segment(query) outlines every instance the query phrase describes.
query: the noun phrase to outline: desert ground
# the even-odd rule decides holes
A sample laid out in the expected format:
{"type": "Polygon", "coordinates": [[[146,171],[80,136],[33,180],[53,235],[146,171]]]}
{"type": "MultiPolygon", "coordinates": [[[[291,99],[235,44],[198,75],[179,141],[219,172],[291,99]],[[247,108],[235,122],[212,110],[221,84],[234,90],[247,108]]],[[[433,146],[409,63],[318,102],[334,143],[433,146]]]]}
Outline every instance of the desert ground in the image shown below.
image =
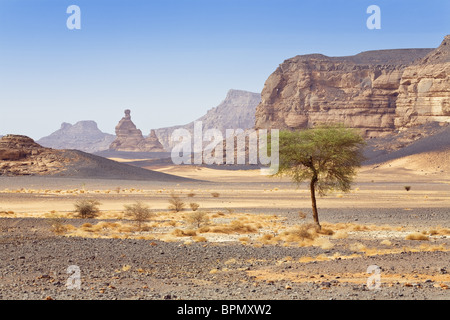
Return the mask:
{"type": "MultiPolygon", "coordinates": [[[[150,169],[197,180],[181,182],[169,182],[39,177],[0,177],[0,299],[106,299],[173,299],[278,300],[313,299],[390,299],[450,299],[450,218],[450,175],[439,165],[425,171],[403,159],[377,166],[362,166],[351,192],[347,193],[334,192],[317,199],[322,230],[319,234],[312,228],[311,201],[306,185],[296,186],[289,179],[261,176],[259,170],[220,170],[203,167],[179,166],[163,166],[150,169]],[[124,214],[124,207],[137,201],[149,206],[154,215],[140,227],[124,214]],[[94,199],[99,201],[100,214],[94,219],[81,219],[74,216],[74,203],[82,199],[94,199]],[[185,208],[178,212],[168,208],[172,193],[185,203],[185,208]],[[69,266],[77,266],[80,283],[78,287],[71,286],[74,274],[68,271],[69,266]],[[202,220],[194,220],[189,203],[197,203],[202,220]],[[368,273],[369,265],[376,270],[368,273]]],[[[421,159],[428,163],[433,159],[421,159]]]]}

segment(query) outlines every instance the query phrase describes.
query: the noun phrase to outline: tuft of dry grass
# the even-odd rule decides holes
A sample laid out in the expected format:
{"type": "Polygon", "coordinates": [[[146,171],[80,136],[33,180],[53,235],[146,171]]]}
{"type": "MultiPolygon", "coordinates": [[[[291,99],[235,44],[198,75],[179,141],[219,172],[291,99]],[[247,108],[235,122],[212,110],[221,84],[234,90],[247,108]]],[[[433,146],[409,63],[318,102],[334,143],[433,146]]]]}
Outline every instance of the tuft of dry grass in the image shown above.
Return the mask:
{"type": "Polygon", "coordinates": [[[296,226],[282,233],[281,236],[282,240],[289,242],[300,242],[306,240],[313,240],[318,237],[317,231],[315,225],[311,224],[304,224],[302,225],[296,226]]]}
{"type": "Polygon", "coordinates": [[[435,235],[450,235],[450,229],[446,228],[436,227],[438,228],[430,229],[428,232],[428,234],[432,236],[435,235]]]}
{"type": "Polygon", "coordinates": [[[408,234],[405,239],[408,240],[428,241],[430,237],[425,234],[417,232],[413,232],[415,233],[408,234]]]}
{"type": "Polygon", "coordinates": [[[200,228],[198,231],[204,233],[208,232],[213,233],[217,233],[230,234],[235,233],[240,234],[253,233],[257,232],[258,229],[251,224],[246,224],[242,222],[237,220],[233,220],[228,224],[224,224],[213,226],[200,228]]]}
{"type": "Polygon", "coordinates": [[[333,234],[332,238],[335,239],[344,239],[348,238],[348,233],[346,231],[342,230],[339,230],[333,234]]]}
{"type": "Polygon", "coordinates": [[[188,230],[186,230],[176,229],[172,231],[172,235],[179,237],[193,237],[197,236],[197,234],[195,230],[186,229],[188,230]]]}
{"type": "Polygon", "coordinates": [[[211,194],[214,198],[218,198],[220,195],[220,193],[216,192],[212,192],[211,194]]]}

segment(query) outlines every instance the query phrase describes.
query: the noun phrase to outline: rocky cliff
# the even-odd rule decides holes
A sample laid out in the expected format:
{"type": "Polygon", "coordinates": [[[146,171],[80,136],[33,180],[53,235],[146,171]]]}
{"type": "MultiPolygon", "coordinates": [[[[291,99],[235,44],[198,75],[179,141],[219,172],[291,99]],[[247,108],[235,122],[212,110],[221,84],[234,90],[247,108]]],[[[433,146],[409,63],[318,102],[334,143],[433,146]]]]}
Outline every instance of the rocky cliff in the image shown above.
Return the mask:
{"type": "Polygon", "coordinates": [[[131,119],[131,110],[125,110],[125,115],[119,122],[115,129],[116,134],[116,138],[109,147],[109,150],[117,151],[136,152],[163,152],[165,151],[162,145],[159,141],[153,129],[150,134],[146,139],[142,134],[142,131],[138,129],[131,119]]]}
{"type": "Polygon", "coordinates": [[[57,149],[74,149],[91,153],[109,149],[110,144],[114,141],[115,137],[114,135],[102,132],[98,127],[96,122],[92,121],[80,121],[73,125],[66,123],[62,123],[61,128],[48,136],[41,138],[36,142],[45,147],[57,149]]]}
{"type": "MultiPolygon", "coordinates": [[[[261,100],[261,96],[259,93],[255,93],[239,90],[229,90],[225,99],[216,107],[209,110],[205,115],[195,121],[202,121],[203,125],[203,130],[214,129],[219,129],[224,135],[226,129],[246,129],[253,128],[255,121],[255,115],[256,107],[261,100]]],[[[167,150],[171,151],[172,145],[170,139],[172,132],[177,129],[184,128],[193,133],[194,121],[185,125],[156,129],[156,134],[161,142],[167,150]]]]}
{"type": "Polygon", "coordinates": [[[348,126],[360,129],[366,137],[384,136],[395,130],[409,126],[433,121],[450,122],[449,104],[450,100],[449,61],[449,35],[437,49],[406,49],[370,51],[347,57],[329,57],[317,54],[298,56],[284,61],[266,81],[255,116],[255,128],[297,129],[310,127],[322,123],[343,123],[348,126]]]}

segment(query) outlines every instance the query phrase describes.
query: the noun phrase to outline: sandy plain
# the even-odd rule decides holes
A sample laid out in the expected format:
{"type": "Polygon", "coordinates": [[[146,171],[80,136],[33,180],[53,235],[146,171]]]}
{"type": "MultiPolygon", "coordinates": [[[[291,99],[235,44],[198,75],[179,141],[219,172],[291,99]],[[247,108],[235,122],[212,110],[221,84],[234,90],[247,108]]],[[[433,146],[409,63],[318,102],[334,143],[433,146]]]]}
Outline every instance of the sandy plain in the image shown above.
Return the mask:
{"type": "Polygon", "coordinates": [[[449,299],[450,189],[450,176],[441,167],[423,171],[397,161],[381,165],[362,167],[350,193],[335,192],[318,199],[319,214],[325,233],[317,234],[309,229],[306,237],[298,235],[301,228],[312,222],[309,193],[304,185],[297,187],[287,179],[262,176],[258,170],[217,170],[204,167],[176,166],[152,167],[153,170],[199,180],[178,183],[103,179],[85,179],[38,177],[0,177],[1,262],[0,291],[2,299],[301,299],[449,299]],[[192,209],[175,212],[168,209],[168,200],[172,192],[179,195],[186,205],[194,201],[210,220],[201,227],[194,227],[187,222],[192,209]],[[155,214],[143,230],[137,230],[134,222],[124,216],[124,205],[137,201],[147,204],[155,214]],[[101,215],[96,219],[77,219],[73,217],[74,203],[81,199],[94,199],[100,202],[101,215]],[[69,265],[79,265],[82,273],[81,290],[68,290],[66,283],[68,277],[66,270],[69,265]],[[54,234],[48,218],[52,214],[62,217],[67,230],[62,234],[54,234]],[[380,273],[380,287],[374,290],[367,267],[376,265],[380,273]]]}

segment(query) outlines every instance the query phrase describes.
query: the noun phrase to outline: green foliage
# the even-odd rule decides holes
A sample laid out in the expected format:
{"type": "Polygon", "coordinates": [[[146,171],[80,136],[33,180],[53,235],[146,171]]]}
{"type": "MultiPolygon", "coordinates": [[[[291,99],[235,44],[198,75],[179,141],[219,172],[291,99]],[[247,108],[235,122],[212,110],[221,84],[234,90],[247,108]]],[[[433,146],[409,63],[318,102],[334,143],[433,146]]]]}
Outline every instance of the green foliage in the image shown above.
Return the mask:
{"type": "Polygon", "coordinates": [[[315,181],[315,185],[320,195],[324,195],[328,190],[340,190],[345,192],[349,191],[357,169],[361,164],[363,160],[362,148],[365,144],[364,140],[355,130],[339,126],[323,126],[317,128],[300,131],[284,131],[280,132],[280,168],[276,175],[283,176],[290,176],[294,183],[300,184],[305,181],[315,181]]]}
{"type": "Polygon", "coordinates": [[[318,217],[315,192],[318,191],[319,195],[324,195],[331,190],[340,190],[344,192],[350,191],[351,185],[359,167],[364,159],[363,154],[364,139],[355,130],[339,125],[333,125],[331,126],[322,126],[302,131],[281,131],[279,138],[279,159],[280,163],[278,172],[274,176],[289,176],[294,183],[300,184],[305,181],[309,182],[314,220],[318,229],[321,229],[318,217]]]}

